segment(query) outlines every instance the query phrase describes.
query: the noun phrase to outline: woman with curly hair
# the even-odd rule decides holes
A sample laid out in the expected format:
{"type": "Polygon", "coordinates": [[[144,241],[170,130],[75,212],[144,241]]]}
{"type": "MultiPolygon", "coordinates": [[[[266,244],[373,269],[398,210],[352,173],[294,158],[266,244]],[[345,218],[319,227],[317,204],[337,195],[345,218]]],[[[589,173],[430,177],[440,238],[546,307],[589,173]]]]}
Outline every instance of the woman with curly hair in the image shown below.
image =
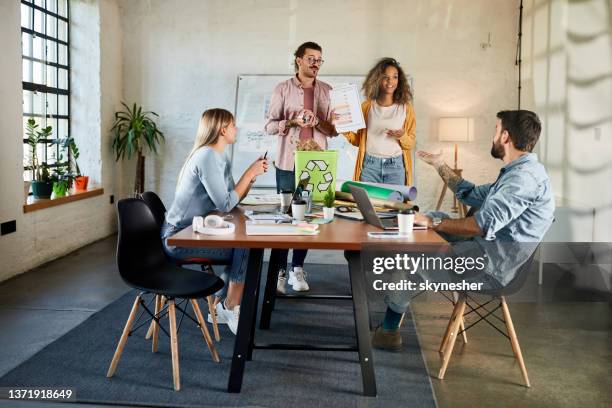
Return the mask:
{"type": "Polygon", "coordinates": [[[348,132],[343,134],[349,142],[359,148],[353,180],[358,181],[392,184],[413,185],[412,164],[412,152],[416,143],[415,131],[416,127],[415,115],[412,105],[412,93],[405,74],[397,61],[392,58],[382,58],[369,72],[363,84],[363,90],[367,100],[362,105],[362,110],[366,123],[366,128],[353,132],[348,132]]]}

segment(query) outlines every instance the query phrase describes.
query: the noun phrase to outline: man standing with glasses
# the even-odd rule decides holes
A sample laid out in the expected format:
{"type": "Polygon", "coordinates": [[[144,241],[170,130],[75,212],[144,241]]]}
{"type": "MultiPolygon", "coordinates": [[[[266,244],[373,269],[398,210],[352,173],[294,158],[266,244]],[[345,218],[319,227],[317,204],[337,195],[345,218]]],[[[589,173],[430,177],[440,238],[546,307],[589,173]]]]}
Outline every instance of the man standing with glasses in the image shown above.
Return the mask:
{"type": "MultiPolygon", "coordinates": [[[[323,149],[327,149],[327,137],[332,137],[338,135],[331,123],[330,101],[329,92],[332,86],[316,79],[319,70],[323,63],[322,54],[322,48],[314,42],[305,42],[298,47],[294,54],[294,66],[296,73],[292,78],[282,82],[275,87],[270,103],[265,130],[269,135],[277,135],[278,139],[276,158],[276,176],[277,192],[295,190],[295,171],[294,154],[298,142],[312,140],[323,149]]],[[[294,250],[291,268],[287,268],[289,275],[288,282],[295,291],[308,291],[309,287],[305,279],[306,274],[303,268],[307,250],[294,250]]],[[[279,274],[277,289],[280,293],[285,293],[285,285],[288,280],[284,268],[279,274]]]]}

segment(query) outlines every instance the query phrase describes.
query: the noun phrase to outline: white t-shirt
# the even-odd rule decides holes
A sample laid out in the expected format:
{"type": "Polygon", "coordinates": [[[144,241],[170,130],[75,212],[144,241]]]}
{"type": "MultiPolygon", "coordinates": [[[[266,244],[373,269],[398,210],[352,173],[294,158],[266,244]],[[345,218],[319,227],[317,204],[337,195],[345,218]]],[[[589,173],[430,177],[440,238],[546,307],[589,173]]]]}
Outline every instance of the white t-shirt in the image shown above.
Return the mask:
{"type": "Polygon", "coordinates": [[[403,154],[397,138],[387,135],[385,131],[403,129],[406,116],[406,108],[405,104],[394,104],[387,107],[379,106],[375,100],[373,100],[368,115],[366,149],[366,153],[372,156],[385,158],[396,157],[403,154]]]}

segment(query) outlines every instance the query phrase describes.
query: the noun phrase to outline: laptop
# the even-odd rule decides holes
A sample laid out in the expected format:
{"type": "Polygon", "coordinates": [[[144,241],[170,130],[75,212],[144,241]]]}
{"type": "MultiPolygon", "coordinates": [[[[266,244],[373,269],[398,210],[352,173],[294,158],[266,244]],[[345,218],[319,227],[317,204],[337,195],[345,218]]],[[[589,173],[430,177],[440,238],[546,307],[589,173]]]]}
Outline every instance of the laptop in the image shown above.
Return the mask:
{"type": "Polygon", "coordinates": [[[351,193],[356,203],[366,222],[384,230],[399,230],[397,217],[389,218],[380,218],[377,214],[369,198],[365,189],[353,185],[349,185],[351,193]]]}

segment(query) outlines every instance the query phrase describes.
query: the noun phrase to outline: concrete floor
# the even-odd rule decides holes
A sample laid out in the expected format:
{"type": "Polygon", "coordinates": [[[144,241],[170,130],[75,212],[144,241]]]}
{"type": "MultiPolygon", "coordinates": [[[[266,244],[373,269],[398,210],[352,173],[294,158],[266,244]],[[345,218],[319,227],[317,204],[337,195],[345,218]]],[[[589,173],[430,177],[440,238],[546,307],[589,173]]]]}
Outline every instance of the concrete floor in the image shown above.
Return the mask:
{"type": "MultiPolygon", "coordinates": [[[[509,342],[486,324],[476,326],[468,332],[468,344],[457,343],[444,380],[435,379],[441,362],[437,350],[452,306],[439,295],[430,293],[413,301],[413,311],[421,343],[439,407],[572,407],[586,405],[593,407],[608,407],[612,405],[612,383],[610,373],[612,357],[612,303],[576,301],[585,299],[584,294],[567,288],[561,290],[559,284],[567,273],[554,265],[546,265],[544,286],[538,286],[534,276],[521,292],[509,299],[510,308],[532,384],[530,389],[523,387],[520,371],[513,357],[509,342]]],[[[0,284],[0,367],[1,376],[129,290],[116,272],[114,254],[117,237],[110,237],[0,284]]],[[[310,251],[306,262],[314,263],[345,263],[342,254],[336,251],[310,251]]],[[[0,401],[0,406],[29,407],[50,406],[42,403],[16,403],[12,401],[0,401]]],[[[82,405],[70,404],[74,408],[82,405]]]]}

